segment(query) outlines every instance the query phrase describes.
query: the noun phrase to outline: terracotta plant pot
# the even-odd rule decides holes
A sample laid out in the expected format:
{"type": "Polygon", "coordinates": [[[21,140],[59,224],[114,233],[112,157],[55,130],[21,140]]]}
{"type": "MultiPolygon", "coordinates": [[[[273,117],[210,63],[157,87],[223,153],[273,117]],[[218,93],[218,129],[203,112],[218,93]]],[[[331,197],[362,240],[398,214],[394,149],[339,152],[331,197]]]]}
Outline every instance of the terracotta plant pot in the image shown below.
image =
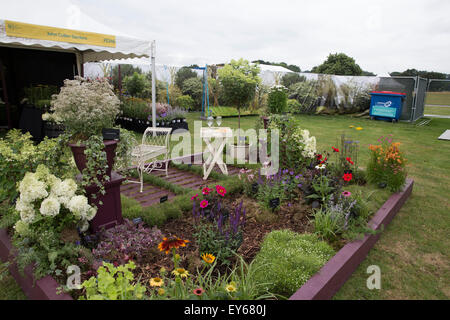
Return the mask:
{"type": "MultiPolygon", "coordinates": [[[[87,161],[86,157],[84,153],[86,146],[82,144],[81,145],[73,144],[69,144],[72,151],[77,168],[82,173],[86,166],[87,161]]],[[[111,178],[111,172],[114,164],[115,154],[116,147],[118,142],[114,140],[105,140],[104,142],[105,148],[103,149],[106,153],[107,157],[107,161],[108,167],[106,171],[107,176],[111,178]]]]}

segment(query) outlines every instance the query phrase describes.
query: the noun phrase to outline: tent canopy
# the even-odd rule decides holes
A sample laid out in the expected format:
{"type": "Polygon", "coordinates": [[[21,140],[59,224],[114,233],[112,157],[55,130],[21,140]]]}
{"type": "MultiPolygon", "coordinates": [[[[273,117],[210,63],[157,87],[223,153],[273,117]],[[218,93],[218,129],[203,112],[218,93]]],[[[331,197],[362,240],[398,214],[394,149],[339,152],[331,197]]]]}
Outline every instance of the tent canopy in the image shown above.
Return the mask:
{"type": "Polygon", "coordinates": [[[116,59],[150,57],[152,42],[120,35],[110,35],[67,29],[50,27],[5,20],[0,20],[0,46],[6,46],[22,48],[31,48],[43,50],[52,50],[76,53],[82,62],[80,63],[116,59]]]}

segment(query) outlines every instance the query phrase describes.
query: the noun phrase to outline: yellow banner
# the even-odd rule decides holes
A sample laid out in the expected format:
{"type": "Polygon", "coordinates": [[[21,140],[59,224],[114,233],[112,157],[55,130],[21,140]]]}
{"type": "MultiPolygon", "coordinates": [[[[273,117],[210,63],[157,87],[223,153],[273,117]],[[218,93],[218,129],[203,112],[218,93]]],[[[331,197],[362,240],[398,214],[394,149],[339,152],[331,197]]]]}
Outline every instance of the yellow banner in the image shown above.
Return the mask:
{"type": "Polygon", "coordinates": [[[37,39],[64,42],[85,44],[108,47],[116,47],[116,37],[112,35],[108,35],[67,29],[36,25],[6,20],[5,19],[6,31],[7,36],[37,39]]]}

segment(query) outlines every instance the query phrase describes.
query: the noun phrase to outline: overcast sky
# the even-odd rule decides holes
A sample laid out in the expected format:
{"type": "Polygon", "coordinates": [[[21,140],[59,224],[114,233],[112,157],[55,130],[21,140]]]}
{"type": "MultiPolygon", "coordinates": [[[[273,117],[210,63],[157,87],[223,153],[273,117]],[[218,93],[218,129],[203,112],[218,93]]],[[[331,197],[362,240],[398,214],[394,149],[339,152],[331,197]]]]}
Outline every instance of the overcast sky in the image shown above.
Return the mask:
{"type": "Polygon", "coordinates": [[[149,1],[137,0],[98,0],[94,1],[80,0],[42,1],[0,0],[0,18],[61,27],[76,27],[81,30],[103,32],[110,29],[94,30],[83,25],[85,18],[76,20],[78,9],[82,16],[87,15],[113,30],[142,39],[157,40],[157,63],[180,65],[228,62],[232,58],[260,59],[297,65],[303,70],[308,70],[324,61],[329,53],[343,52],[354,58],[363,69],[378,74],[411,68],[450,73],[450,0],[380,0],[376,1],[354,0],[304,0],[300,1],[286,0],[266,1],[222,0],[178,0],[149,1]]]}

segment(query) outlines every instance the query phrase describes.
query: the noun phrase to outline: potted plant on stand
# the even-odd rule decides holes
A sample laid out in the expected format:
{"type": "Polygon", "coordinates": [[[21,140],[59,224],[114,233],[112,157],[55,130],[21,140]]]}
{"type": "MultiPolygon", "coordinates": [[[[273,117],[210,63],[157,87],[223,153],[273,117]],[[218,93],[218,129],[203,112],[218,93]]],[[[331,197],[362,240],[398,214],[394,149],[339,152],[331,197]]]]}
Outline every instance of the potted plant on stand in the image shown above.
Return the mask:
{"type": "Polygon", "coordinates": [[[69,145],[72,151],[76,165],[81,174],[81,181],[92,203],[99,206],[98,212],[93,225],[108,227],[122,222],[120,207],[118,209],[116,204],[120,203],[120,185],[124,178],[112,172],[118,140],[103,140],[102,130],[113,127],[117,116],[120,112],[120,101],[114,93],[111,86],[106,79],[88,80],[77,76],[74,80],[65,80],[59,94],[53,96],[51,109],[54,117],[60,119],[64,125],[69,138],[69,145]],[[106,198],[108,203],[103,203],[106,198]]]}
{"type": "Polygon", "coordinates": [[[220,82],[222,86],[224,95],[230,104],[236,106],[238,110],[238,125],[239,131],[238,142],[228,146],[233,150],[229,150],[238,159],[243,157],[248,158],[248,152],[250,145],[245,141],[245,137],[240,135],[240,123],[241,109],[247,107],[255,95],[256,89],[261,80],[258,76],[260,69],[257,65],[250,65],[249,61],[242,59],[236,60],[232,60],[221,69],[218,70],[220,82]]]}

